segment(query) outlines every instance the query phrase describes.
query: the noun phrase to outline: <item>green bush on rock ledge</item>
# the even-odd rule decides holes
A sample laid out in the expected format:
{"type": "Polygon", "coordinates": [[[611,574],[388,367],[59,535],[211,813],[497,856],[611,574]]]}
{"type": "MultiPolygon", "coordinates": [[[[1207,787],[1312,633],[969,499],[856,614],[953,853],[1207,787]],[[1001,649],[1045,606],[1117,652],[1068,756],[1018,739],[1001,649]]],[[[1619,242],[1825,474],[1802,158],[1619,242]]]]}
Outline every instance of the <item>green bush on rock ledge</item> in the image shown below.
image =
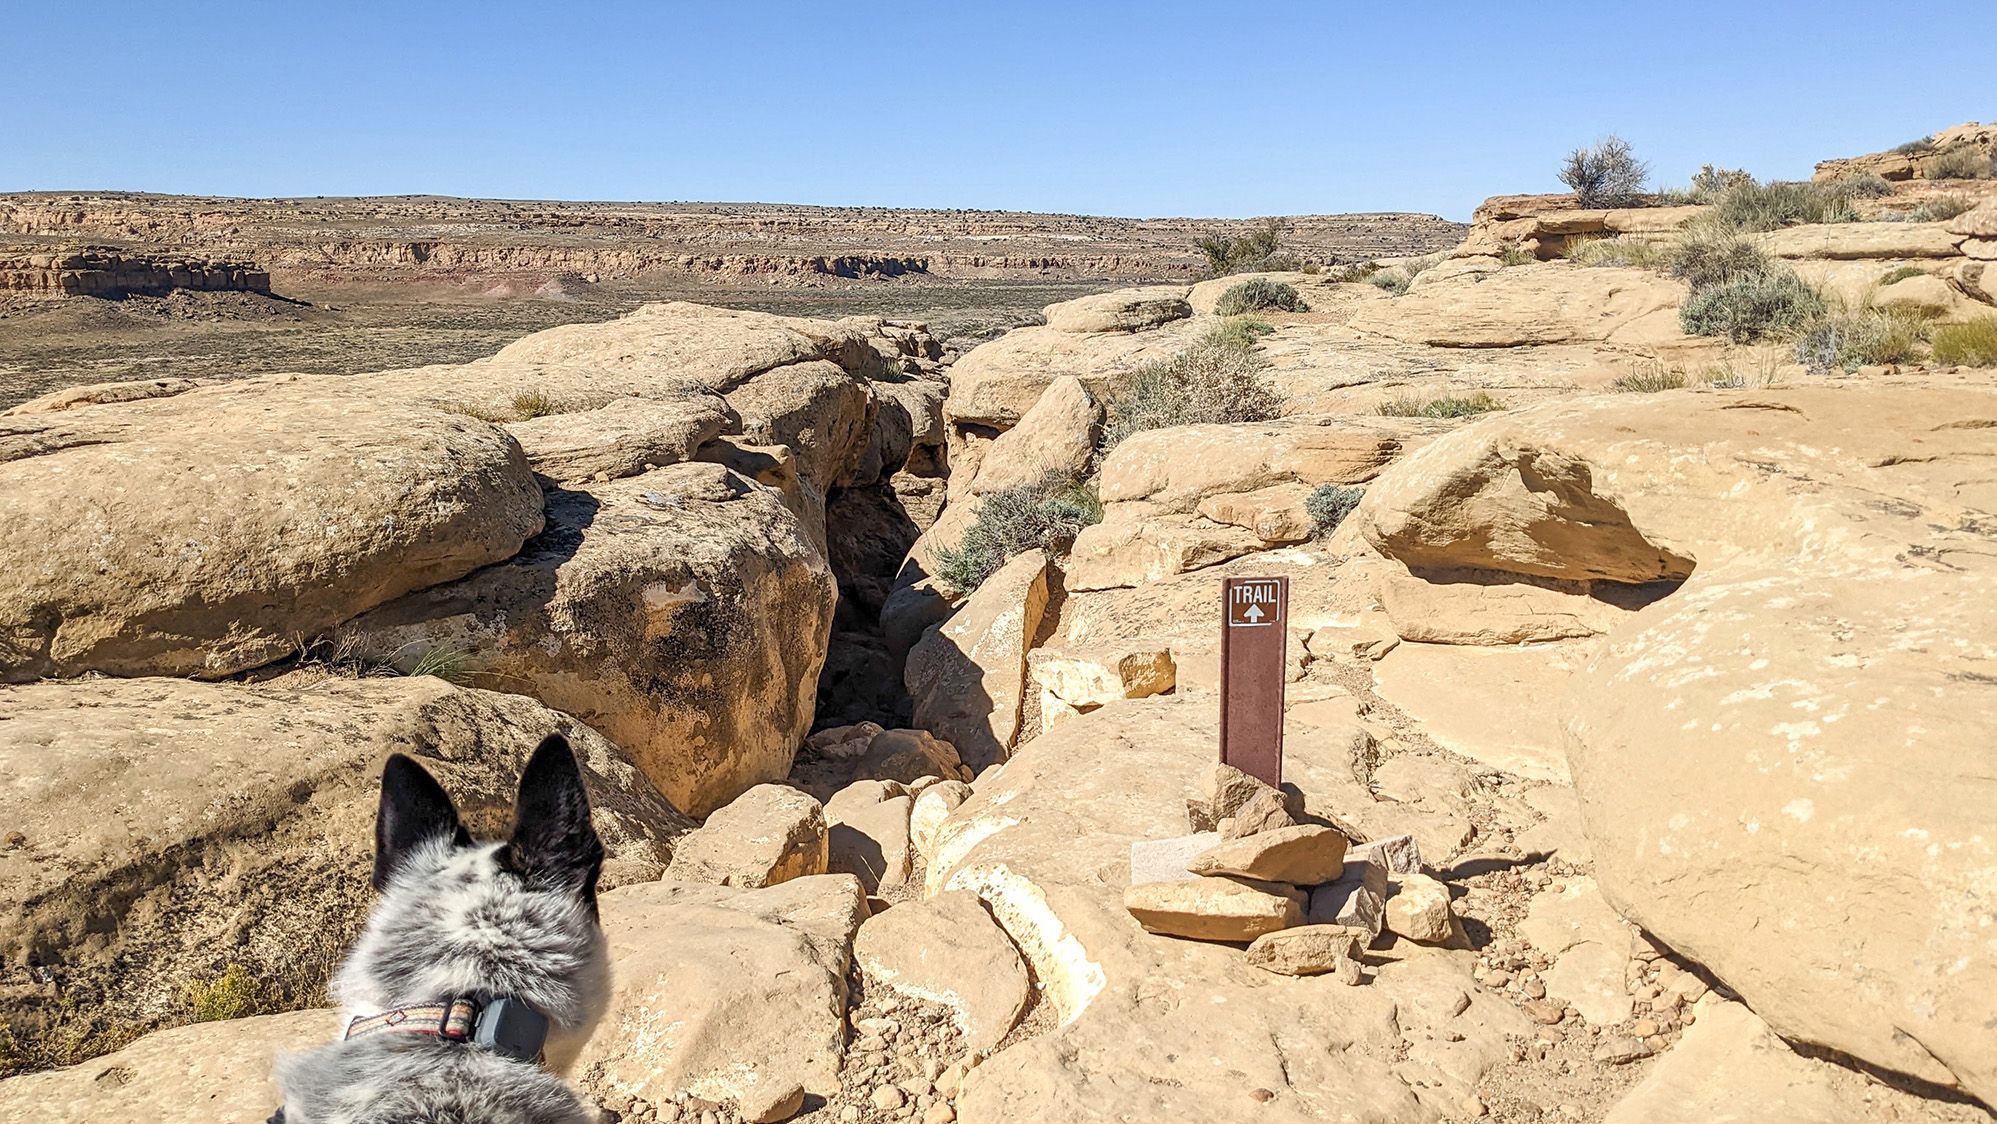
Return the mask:
{"type": "Polygon", "coordinates": [[[1302,299],[1293,285],[1264,278],[1255,278],[1230,287],[1220,296],[1215,307],[1216,313],[1225,317],[1266,310],[1302,312],[1310,309],[1302,299]]]}
{"type": "Polygon", "coordinates": [[[1011,486],[985,495],[975,520],[958,546],[938,551],[937,578],[966,593],[974,590],[1011,559],[1029,550],[1043,549],[1058,553],[1068,550],[1081,530],[1102,520],[1102,504],[1092,489],[1081,483],[1050,480],[1035,484],[1011,486]]]}

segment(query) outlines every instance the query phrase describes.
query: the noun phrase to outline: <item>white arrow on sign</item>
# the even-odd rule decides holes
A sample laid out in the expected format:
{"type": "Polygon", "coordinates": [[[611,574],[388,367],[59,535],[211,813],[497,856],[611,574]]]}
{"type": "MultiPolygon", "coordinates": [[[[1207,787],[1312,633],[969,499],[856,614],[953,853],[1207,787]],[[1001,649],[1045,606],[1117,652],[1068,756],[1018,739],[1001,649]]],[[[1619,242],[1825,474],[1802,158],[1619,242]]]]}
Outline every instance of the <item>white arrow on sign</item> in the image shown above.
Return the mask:
{"type": "Polygon", "coordinates": [[[1258,605],[1251,604],[1243,615],[1246,621],[1253,624],[1259,624],[1265,615],[1258,605]]]}

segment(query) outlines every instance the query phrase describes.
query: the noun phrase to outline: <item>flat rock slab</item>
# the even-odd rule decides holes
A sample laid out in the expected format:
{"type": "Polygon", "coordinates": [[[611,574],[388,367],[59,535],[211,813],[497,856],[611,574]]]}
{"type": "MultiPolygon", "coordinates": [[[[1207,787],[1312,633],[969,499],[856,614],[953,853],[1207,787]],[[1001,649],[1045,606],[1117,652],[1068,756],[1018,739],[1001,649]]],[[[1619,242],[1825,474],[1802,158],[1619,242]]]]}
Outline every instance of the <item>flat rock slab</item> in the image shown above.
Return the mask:
{"type": "Polygon", "coordinates": [[[853,951],[859,965],[869,974],[902,994],[950,1007],[968,1050],[981,1057],[998,1045],[1020,1019],[1029,998],[1028,974],[1015,946],[974,894],[959,891],[896,906],[869,918],[860,928],[853,951]]]}
{"type": "Polygon", "coordinates": [[[1308,924],[1263,935],[1250,944],[1246,954],[1247,963],[1274,973],[1293,976],[1305,976],[1355,972],[1361,951],[1373,934],[1346,926],[1308,924]]]}
{"type": "Polygon", "coordinates": [[[1224,877],[1208,877],[1188,881],[1154,882],[1131,886],[1124,895],[1125,908],[1150,933],[1200,940],[1237,942],[1250,940],[1302,922],[1304,895],[1291,888],[1272,883],[1253,884],[1224,877]]]}
{"type": "Polygon", "coordinates": [[[341,1024],[337,1011],[315,1010],[178,1027],[148,1035],[117,1051],[67,1068],[13,1077],[0,1082],[0,1118],[49,1124],[104,1124],[111,1121],[143,1121],[149,1124],[214,1124],[221,1121],[262,1121],[281,1103],[272,1072],[279,1052],[310,1048],[331,1039],[341,1024]]]}
{"type": "Polygon", "coordinates": [[[1130,873],[1129,884],[1133,886],[1155,882],[1189,881],[1201,877],[1187,868],[1193,859],[1213,848],[1222,838],[1217,832],[1207,831],[1160,840],[1145,840],[1132,842],[1129,853],[1130,873]]]}
{"type": "Polygon", "coordinates": [[[576,1064],[574,1074],[584,1087],[601,1096],[626,1095],[660,1103],[681,1092],[720,1102],[764,1103],[800,1085],[813,1095],[828,1096],[838,1091],[851,944],[866,912],[863,890],[849,875],[805,877],[759,891],[665,882],[629,887],[601,896],[601,911],[611,947],[613,992],[608,1012],[576,1064]]]}
{"type": "Polygon", "coordinates": [[[1372,666],[1379,694],[1416,720],[1438,745],[1484,764],[1528,779],[1567,782],[1569,778],[1556,706],[1532,705],[1531,701],[1561,698],[1570,676],[1584,664],[1595,642],[1573,641],[1555,645],[1494,649],[1432,644],[1400,643],[1372,666]],[[1449,683],[1449,691],[1435,690],[1437,683],[1449,683]]]}
{"type": "Polygon", "coordinates": [[[1710,1124],[1820,1124],[1825,1121],[1875,1119],[1870,1112],[1850,1113],[1841,1104],[1828,1080],[1830,1066],[1799,1057],[1742,1004],[1710,1000],[1697,1006],[1698,1021],[1686,1029],[1682,1038],[1604,1118],[1604,1124],[1681,1124],[1690,1120],[1710,1124]]]}
{"type": "Polygon", "coordinates": [[[1188,866],[1196,875],[1226,875],[1306,887],[1339,878],[1349,840],[1335,829],[1314,825],[1300,825],[1273,829],[1233,839],[1227,839],[1194,858],[1188,866]]]}
{"type": "Polygon", "coordinates": [[[666,879],[756,889],[807,876],[827,873],[828,851],[826,822],[823,809],[813,797],[785,785],[758,785],[711,815],[703,826],[681,840],[665,873],[666,879]]]}

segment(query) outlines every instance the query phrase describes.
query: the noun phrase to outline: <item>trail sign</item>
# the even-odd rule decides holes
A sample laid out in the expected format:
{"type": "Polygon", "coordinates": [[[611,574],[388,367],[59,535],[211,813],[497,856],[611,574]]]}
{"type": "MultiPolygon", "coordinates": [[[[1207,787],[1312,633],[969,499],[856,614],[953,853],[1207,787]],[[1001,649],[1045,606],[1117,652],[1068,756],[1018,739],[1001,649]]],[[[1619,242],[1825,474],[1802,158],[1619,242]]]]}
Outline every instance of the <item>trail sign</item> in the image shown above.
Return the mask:
{"type": "Polygon", "coordinates": [[[1221,653],[1220,760],[1272,785],[1280,785],[1286,663],[1288,578],[1224,578],[1222,586],[1223,612],[1221,653]]]}

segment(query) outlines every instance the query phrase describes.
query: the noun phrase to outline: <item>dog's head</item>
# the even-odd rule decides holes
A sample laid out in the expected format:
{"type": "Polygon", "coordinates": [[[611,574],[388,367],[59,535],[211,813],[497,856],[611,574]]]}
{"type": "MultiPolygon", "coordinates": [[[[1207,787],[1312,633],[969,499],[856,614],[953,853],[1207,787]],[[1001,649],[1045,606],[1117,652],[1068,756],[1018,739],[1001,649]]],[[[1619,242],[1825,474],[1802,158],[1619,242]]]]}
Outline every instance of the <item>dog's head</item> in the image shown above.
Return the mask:
{"type": "Polygon", "coordinates": [[[420,765],[398,753],[384,766],[373,883],[382,894],[361,938],[333,980],[333,991],[351,1018],[462,995],[483,1000],[509,996],[527,1001],[549,1019],[548,1063],[558,1070],[579,1050],[607,999],[607,952],[598,924],[595,894],[603,856],[578,767],[565,738],[551,735],[532,753],[520,781],[511,833],[503,842],[474,842],[446,792],[420,765]]]}

